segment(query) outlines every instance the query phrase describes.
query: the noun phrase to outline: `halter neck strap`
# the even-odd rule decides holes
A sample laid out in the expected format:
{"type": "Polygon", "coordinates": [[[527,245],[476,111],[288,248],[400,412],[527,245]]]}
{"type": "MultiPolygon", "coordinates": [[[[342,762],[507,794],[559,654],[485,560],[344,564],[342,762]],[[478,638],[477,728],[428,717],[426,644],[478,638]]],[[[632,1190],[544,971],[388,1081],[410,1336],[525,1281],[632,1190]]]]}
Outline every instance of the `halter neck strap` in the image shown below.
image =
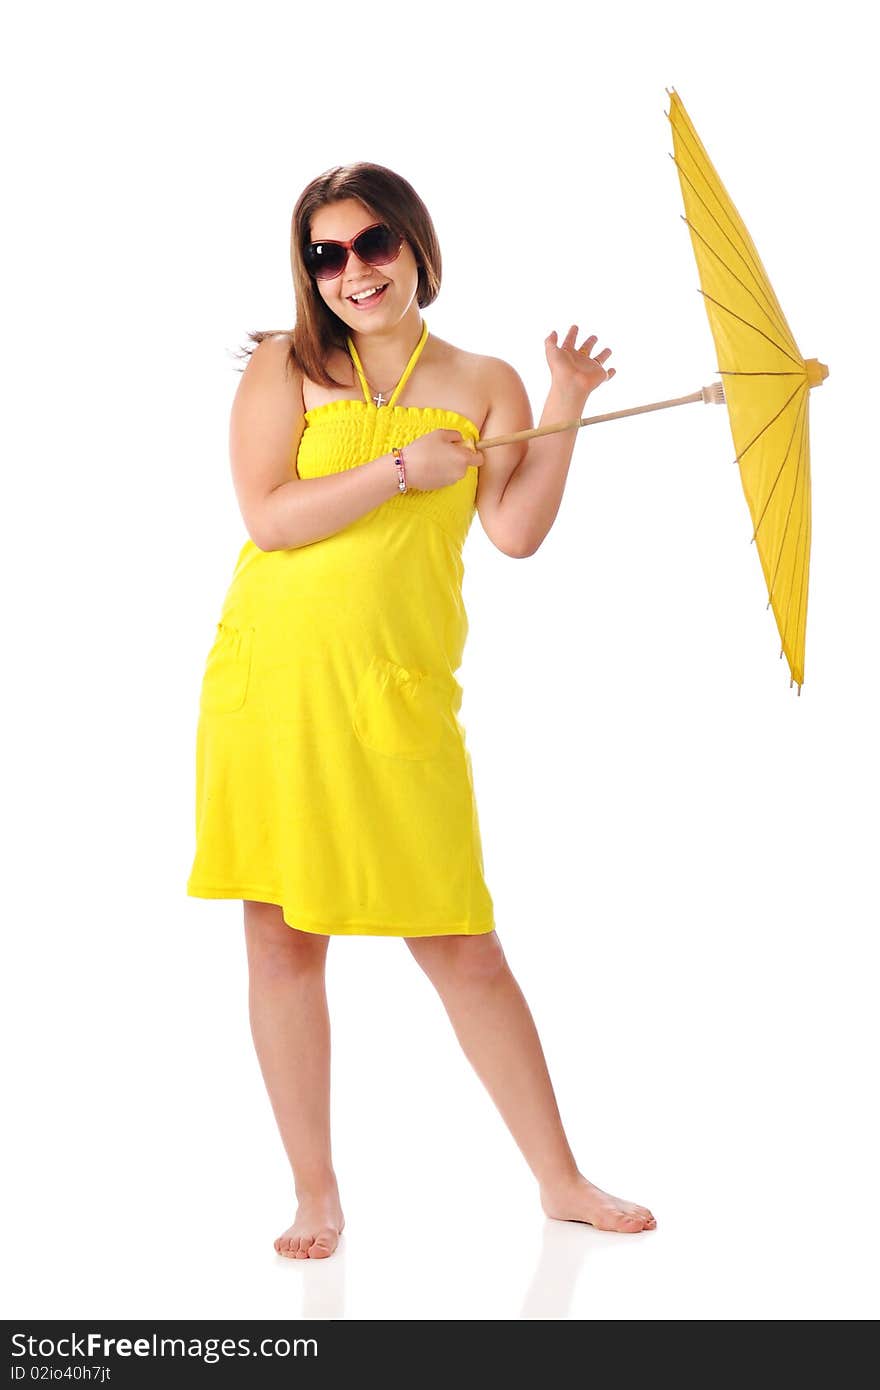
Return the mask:
{"type": "MultiPolygon", "coordinates": [[[[385,404],[392,407],[396,402],[411,374],[420,356],[429,335],[427,322],[423,322],[422,332],[419,340],[398,383],[389,399],[385,404]]],[[[375,404],[367,383],[360,359],[351,337],[346,337],[347,344],[364,393],[366,404],[375,404]]]]}

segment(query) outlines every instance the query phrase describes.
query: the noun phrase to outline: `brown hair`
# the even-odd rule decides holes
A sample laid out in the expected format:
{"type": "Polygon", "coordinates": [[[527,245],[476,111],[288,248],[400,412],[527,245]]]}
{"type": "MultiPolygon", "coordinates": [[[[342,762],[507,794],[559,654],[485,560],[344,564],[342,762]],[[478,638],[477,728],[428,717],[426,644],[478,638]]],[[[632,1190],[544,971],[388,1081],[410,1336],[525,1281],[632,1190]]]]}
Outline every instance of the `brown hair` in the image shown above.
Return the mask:
{"type": "MultiPolygon", "coordinates": [[[[310,240],[311,217],[323,206],[351,198],[361,201],[371,214],[388,225],[409,243],[418,267],[417,301],[420,308],[429,305],[438,295],[441,279],[441,256],[436,233],[428,210],[408,180],[383,166],[365,161],[332,168],[315,178],[301,193],[292,216],[290,252],[296,305],[296,323],[290,335],[289,361],[309,379],[326,386],[342,386],[330,376],[325,365],[328,354],[334,347],[345,349],[349,328],[325,303],[303,260],[303,250],[310,240]]],[[[274,331],[248,332],[250,343],[239,355],[249,358],[255,346],[274,331]]]]}

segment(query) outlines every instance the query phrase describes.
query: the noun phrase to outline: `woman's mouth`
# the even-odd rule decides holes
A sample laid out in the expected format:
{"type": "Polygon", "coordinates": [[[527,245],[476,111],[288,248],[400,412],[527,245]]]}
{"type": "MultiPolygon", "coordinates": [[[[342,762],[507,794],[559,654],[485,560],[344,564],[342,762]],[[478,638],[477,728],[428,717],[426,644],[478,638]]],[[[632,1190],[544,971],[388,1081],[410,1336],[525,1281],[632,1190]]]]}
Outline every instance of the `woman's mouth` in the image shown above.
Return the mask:
{"type": "Polygon", "coordinates": [[[367,293],[365,297],[355,298],[348,296],[349,302],[357,309],[363,311],[370,309],[382,299],[387,288],[387,283],[367,293]]]}

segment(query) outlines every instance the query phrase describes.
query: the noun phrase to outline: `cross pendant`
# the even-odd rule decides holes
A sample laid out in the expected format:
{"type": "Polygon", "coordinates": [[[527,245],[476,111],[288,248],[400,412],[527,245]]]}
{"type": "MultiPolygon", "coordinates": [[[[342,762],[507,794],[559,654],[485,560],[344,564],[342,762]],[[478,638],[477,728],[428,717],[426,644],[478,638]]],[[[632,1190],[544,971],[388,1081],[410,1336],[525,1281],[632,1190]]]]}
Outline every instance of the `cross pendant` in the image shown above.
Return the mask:
{"type": "Polygon", "coordinates": [[[377,394],[373,398],[374,403],[379,407],[381,407],[385,401],[383,401],[383,394],[381,391],[377,394]]]}

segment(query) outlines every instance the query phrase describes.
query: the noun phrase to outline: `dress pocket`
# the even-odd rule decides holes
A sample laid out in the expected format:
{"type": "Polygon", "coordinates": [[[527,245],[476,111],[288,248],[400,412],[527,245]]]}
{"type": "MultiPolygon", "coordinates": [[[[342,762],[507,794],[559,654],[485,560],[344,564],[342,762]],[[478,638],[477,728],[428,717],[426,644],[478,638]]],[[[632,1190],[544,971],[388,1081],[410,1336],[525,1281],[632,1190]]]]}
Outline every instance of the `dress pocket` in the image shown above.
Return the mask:
{"type": "Polygon", "coordinates": [[[242,708],[247,697],[251,670],[254,629],[250,627],[241,628],[218,622],[215,639],[207,658],[201,690],[200,709],[207,713],[232,713],[242,708]]]}
{"type": "Polygon", "coordinates": [[[387,756],[409,759],[425,759],[437,753],[445,734],[454,731],[453,688],[433,674],[408,669],[385,657],[375,656],[363,672],[358,683],[352,719],[354,730],[360,741],[371,750],[387,756]]]}

